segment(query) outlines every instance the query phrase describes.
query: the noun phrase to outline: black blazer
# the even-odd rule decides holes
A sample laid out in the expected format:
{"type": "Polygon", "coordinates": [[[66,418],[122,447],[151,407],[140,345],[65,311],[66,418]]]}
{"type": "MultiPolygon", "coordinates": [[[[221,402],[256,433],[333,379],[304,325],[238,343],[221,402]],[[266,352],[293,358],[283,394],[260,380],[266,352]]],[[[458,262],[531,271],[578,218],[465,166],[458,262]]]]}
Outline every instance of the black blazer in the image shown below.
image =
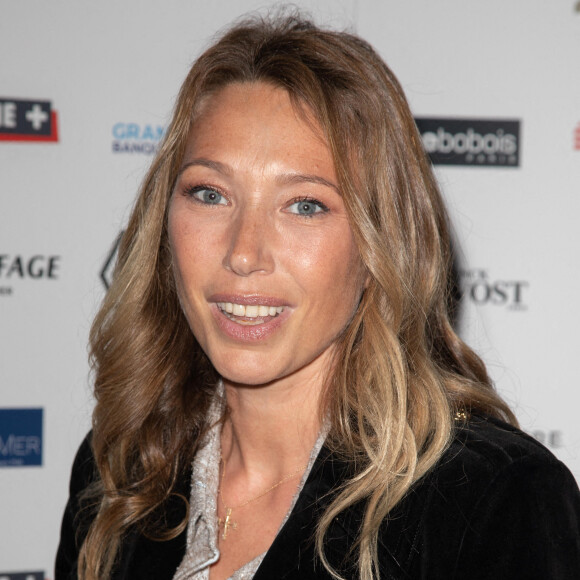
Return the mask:
{"type": "MultiPolygon", "coordinates": [[[[469,422],[459,425],[452,444],[434,469],[411,489],[407,496],[388,516],[381,528],[378,550],[381,579],[446,580],[580,580],[580,495],[576,482],[566,467],[538,442],[520,431],[494,419],[473,417],[469,422]]],[[[289,518],[273,542],[253,580],[306,580],[331,578],[316,558],[312,536],[318,516],[328,501],[327,495],[347,476],[347,467],[323,447],[289,518]]],[[[134,531],[124,540],[119,561],[113,576],[114,580],[171,580],[184,554],[186,532],[171,541],[157,543],[134,531]]],[[[74,535],[83,536],[83,517],[79,513],[78,495],[96,475],[90,445],[87,438],[80,448],[73,466],[69,499],[64,516],[56,564],[55,580],[76,579],[77,548],[74,535]]],[[[358,577],[349,550],[355,540],[365,506],[355,505],[335,519],[327,536],[326,552],[330,562],[348,579],[358,577]]],[[[166,505],[164,512],[170,524],[178,523],[183,516],[183,505],[177,502],[166,505]]],[[[188,498],[190,481],[188,473],[180,484],[188,498]]]]}

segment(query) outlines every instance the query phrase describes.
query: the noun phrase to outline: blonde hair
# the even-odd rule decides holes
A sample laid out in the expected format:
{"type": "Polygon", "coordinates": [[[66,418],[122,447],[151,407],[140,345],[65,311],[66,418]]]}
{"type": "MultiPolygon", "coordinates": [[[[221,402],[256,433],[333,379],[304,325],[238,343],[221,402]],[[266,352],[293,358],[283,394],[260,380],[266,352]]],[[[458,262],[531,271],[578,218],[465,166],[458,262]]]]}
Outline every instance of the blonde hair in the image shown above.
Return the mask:
{"type": "Polygon", "coordinates": [[[352,34],[323,30],[293,15],[268,19],[257,18],[235,25],[195,62],[180,91],[171,123],[142,187],[121,244],[113,282],[93,325],[90,338],[95,387],[92,446],[100,477],[85,495],[92,500],[94,518],[81,548],[78,577],[89,580],[109,577],[123,537],[133,528],[162,540],[178,535],[188,523],[186,517],[176,529],[165,529],[155,517],[189,467],[206,426],[204,420],[218,376],[191,332],[180,307],[173,280],[167,234],[167,208],[200,99],[230,83],[267,82],[286,89],[298,108],[306,106],[321,126],[334,160],[339,185],[369,282],[355,316],[339,340],[335,373],[328,380],[324,401],[331,425],[327,446],[353,464],[355,475],[341,486],[321,518],[316,531],[316,548],[323,564],[338,579],[324,552],[324,537],[334,517],[353,503],[366,501],[366,510],[357,544],[352,547],[362,580],[377,578],[377,539],[380,522],[416,482],[438,461],[450,441],[454,412],[476,410],[514,422],[515,418],[491,386],[483,364],[455,333],[449,319],[451,256],[446,212],[416,127],[399,82],[370,45],[352,34]]]}

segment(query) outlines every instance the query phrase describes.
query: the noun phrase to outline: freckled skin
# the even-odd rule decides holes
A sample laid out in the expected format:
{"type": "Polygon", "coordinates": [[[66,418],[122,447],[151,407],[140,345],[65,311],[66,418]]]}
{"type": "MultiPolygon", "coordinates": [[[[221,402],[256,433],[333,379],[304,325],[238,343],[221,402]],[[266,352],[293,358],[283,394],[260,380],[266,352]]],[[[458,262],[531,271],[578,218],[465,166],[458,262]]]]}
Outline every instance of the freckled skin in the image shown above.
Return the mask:
{"type": "Polygon", "coordinates": [[[169,232],[177,287],[186,317],[199,343],[227,384],[258,385],[275,382],[289,385],[305,381],[320,384],[337,339],[354,312],[364,286],[365,274],[353,238],[342,199],[335,187],[337,182],[332,158],[320,130],[316,131],[297,114],[284,90],[261,83],[230,85],[205,100],[189,139],[182,170],[176,184],[169,211],[169,232]],[[274,329],[266,331],[263,339],[241,341],[224,330],[217,320],[222,314],[211,299],[218,294],[269,297],[287,306],[274,329]],[[304,199],[311,200],[308,210],[317,209],[312,215],[302,215],[304,199]],[[191,193],[194,188],[212,192],[212,203],[207,203],[207,193],[191,193]]]}

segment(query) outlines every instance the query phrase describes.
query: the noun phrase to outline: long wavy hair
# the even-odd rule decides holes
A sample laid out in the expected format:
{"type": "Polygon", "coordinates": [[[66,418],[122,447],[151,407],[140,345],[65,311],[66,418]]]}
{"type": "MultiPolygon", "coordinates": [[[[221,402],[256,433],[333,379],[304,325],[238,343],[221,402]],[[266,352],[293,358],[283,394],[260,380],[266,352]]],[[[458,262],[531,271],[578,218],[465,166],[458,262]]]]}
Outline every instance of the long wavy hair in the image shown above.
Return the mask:
{"type": "Polygon", "coordinates": [[[181,533],[187,524],[187,517],[174,529],[160,527],[154,515],[174,492],[176,482],[187,471],[206,428],[205,416],[219,378],[192,334],[179,303],[173,279],[167,231],[167,208],[200,100],[231,83],[265,82],[287,90],[298,110],[308,108],[324,131],[356,243],[370,279],[355,315],[339,339],[334,373],[328,378],[322,403],[331,425],[326,445],[352,463],[354,476],[337,491],[318,523],[315,539],[320,561],[337,578],[341,577],[325,558],[324,536],[336,515],[356,502],[367,502],[358,542],[352,548],[362,580],[377,578],[377,541],[379,524],[407,492],[440,458],[452,437],[454,413],[476,410],[516,423],[512,413],[492,388],[483,363],[453,331],[449,313],[451,258],[447,216],[417,129],[398,80],[369,44],[352,34],[325,30],[295,15],[246,19],[229,30],[194,63],[179,93],[172,120],[144,182],[121,243],[113,281],[91,330],[90,341],[95,387],[92,446],[100,478],[85,495],[93,499],[94,517],[81,548],[78,570],[84,580],[109,578],[122,538],[134,528],[162,541],[181,533]]]}

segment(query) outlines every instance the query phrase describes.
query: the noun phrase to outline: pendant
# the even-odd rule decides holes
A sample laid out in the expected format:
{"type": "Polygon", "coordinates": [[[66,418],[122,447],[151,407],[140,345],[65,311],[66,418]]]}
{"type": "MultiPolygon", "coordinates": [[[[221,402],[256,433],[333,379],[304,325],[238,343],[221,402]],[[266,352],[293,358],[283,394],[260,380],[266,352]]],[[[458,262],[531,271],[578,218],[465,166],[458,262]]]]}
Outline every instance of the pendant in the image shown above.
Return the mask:
{"type": "Polygon", "coordinates": [[[230,529],[234,530],[237,529],[237,522],[234,522],[231,517],[232,508],[226,508],[226,516],[223,521],[222,518],[218,518],[218,526],[223,526],[222,539],[226,540],[230,529]]]}

